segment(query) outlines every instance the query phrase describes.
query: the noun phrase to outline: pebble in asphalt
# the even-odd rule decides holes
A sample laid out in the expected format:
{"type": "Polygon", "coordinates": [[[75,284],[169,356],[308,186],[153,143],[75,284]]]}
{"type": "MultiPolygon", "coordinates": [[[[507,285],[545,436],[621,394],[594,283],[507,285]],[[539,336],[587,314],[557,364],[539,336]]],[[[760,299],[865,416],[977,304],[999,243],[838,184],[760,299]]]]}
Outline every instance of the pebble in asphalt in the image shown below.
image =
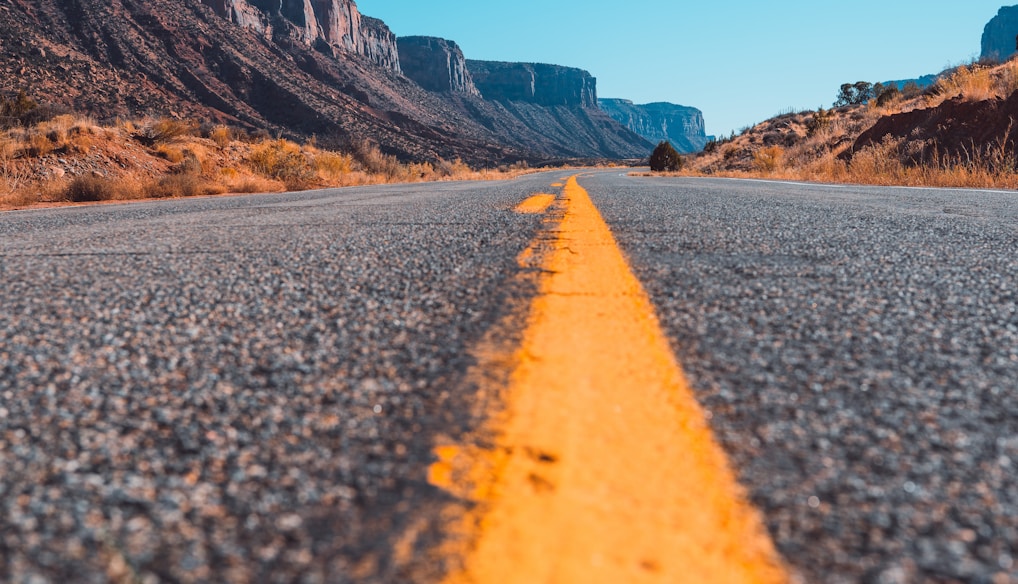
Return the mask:
{"type": "Polygon", "coordinates": [[[437,541],[444,495],[424,480],[436,437],[469,429],[468,349],[506,312],[506,299],[531,295],[515,280],[517,257],[540,227],[540,217],[513,214],[512,206],[555,179],[543,174],[509,182],[377,187],[293,194],[222,198],[7,213],[0,221],[0,581],[130,581],[388,582],[436,580],[443,568],[427,554],[437,541]]]}
{"type": "Polygon", "coordinates": [[[714,428],[787,561],[807,582],[870,582],[882,584],[921,582],[1018,582],[1018,268],[1018,194],[813,186],[708,180],[630,178],[614,173],[582,178],[655,303],[664,326],[714,428]]]}

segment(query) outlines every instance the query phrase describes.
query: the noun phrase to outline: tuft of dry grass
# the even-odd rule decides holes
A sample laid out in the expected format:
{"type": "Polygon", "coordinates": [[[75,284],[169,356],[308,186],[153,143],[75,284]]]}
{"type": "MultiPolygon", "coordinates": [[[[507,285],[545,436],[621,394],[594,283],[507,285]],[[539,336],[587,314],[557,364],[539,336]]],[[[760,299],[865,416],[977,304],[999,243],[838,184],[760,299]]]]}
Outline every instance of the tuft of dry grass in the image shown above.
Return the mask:
{"type": "Polygon", "coordinates": [[[766,173],[772,173],[781,169],[784,164],[785,150],[779,146],[769,146],[760,149],[753,153],[753,160],[754,166],[758,171],[766,173]]]}

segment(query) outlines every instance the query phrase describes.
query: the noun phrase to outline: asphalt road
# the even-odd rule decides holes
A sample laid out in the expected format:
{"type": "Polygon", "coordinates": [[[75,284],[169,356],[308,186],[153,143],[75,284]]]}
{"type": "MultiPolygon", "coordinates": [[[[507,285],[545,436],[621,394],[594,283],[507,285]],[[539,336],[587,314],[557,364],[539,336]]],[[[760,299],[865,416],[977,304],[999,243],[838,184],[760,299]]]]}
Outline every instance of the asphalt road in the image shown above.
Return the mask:
{"type": "Polygon", "coordinates": [[[531,243],[542,218],[515,214],[511,207],[535,190],[546,190],[555,177],[535,176],[509,182],[377,187],[296,194],[200,199],[6,213],[0,224],[0,581],[387,582],[436,580],[443,566],[429,557],[446,494],[426,483],[434,437],[471,428],[468,349],[514,305],[508,300],[533,294],[516,281],[516,256],[531,243]]]}
{"type": "MultiPolygon", "coordinates": [[[[0,222],[0,581],[134,581],[427,582],[442,578],[442,511],[450,496],[426,482],[432,446],[478,427],[469,352],[496,323],[519,322],[532,289],[515,260],[542,228],[541,216],[515,214],[511,207],[566,175],[556,172],[505,182],[374,187],[295,194],[186,200],[7,213],[0,222]]],[[[634,178],[614,170],[580,177],[646,289],[722,445],[790,567],[808,582],[1009,582],[1018,577],[1018,298],[1018,195],[1000,193],[812,186],[720,180],[634,178]]]]}
{"type": "Polygon", "coordinates": [[[1018,582],[1018,278],[1018,193],[813,186],[721,180],[635,179],[615,174],[580,180],[599,207],[648,292],[702,405],[713,414],[712,425],[787,562],[810,582],[1018,582]]]}

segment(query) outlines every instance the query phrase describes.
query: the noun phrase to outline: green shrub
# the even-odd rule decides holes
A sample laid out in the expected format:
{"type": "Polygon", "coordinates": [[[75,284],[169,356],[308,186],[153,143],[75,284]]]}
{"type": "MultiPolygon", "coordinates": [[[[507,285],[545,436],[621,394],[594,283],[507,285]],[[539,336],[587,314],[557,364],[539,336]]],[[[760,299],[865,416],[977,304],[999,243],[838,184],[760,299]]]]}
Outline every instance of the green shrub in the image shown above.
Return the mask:
{"type": "Polygon", "coordinates": [[[657,172],[662,172],[669,171],[673,172],[681,170],[684,164],[684,160],[668,141],[661,141],[651,155],[649,163],[652,171],[657,172]]]}

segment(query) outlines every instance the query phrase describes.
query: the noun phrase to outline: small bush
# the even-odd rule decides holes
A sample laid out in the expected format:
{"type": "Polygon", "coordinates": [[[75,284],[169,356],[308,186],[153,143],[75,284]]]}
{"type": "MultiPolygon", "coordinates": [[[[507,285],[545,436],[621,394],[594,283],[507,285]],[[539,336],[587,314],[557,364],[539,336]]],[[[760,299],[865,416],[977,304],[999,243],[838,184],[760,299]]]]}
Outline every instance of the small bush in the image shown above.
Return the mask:
{"type": "Polygon", "coordinates": [[[833,117],[832,111],[821,108],[816,111],[806,123],[807,133],[807,137],[811,138],[817,135],[825,132],[831,128],[833,117]]]}
{"type": "Polygon", "coordinates": [[[158,120],[149,121],[141,126],[134,135],[137,140],[145,145],[150,146],[162,142],[167,142],[176,138],[185,136],[194,135],[197,130],[197,125],[191,121],[184,121],[167,118],[162,118],[158,120]]]}
{"type": "Polygon", "coordinates": [[[184,158],[183,152],[178,148],[164,144],[159,144],[154,149],[156,155],[174,164],[180,163],[184,158]]]}
{"type": "Polygon", "coordinates": [[[232,130],[228,127],[220,124],[212,129],[209,134],[209,138],[220,148],[225,148],[234,138],[232,130]]]}
{"type": "Polygon", "coordinates": [[[353,160],[352,156],[329,151],[320,151],[314,154],[313,161],[314,168],[321,178],[328,180],[338,178],[343,175],[351,172],[353,168],[353,160]]]}
{"type": "Polygon", "coordinates": [[[161,178],[149,187],[146,194],[151,197],[158,198],[176,198],[225,193],[225,188],[208,183],[196,174],[170,174],[161,178]]]}
{"type": "Polygon", "coordinates": [[[50,153],[56,149],[57,145],[46,135],[33,131],[29,136],[26,145],[25,151],[29,157],[41,157],[50,153]]]}
{"type": "Polygon", "coordinates": [[[654,150],[650,157],[649,163],[652,171],[657,172],[674,172],[679,171],[683,167],[684,161],[680,155],[668,141],[661,141],[654,150]]]}
{"type": "Polygon", "coordinates": [[[82,176],[74,179],[70,182],[64,192],[64,199],[74,202],[92,202],[112,200],[116,198],[117,190],[115,182],[106,178],[94,176],[82,176]]]}
{"type": "Polygon", "coordinates": [[[756,151],[753,155],[753,162],[754,166],[758,171],[765,172],[773,172],[778,170],[782,167],[784,160],[784,150],[778,146],[769,146],[756,151]]]}
{"type": "Polygon", "coordinates": [[[390,155],[384,154],[377,145],[366,142],[359,142],[353,146],[353,154],[355,158],[368,173],[383,176],[389,180],[394,180],[403,176],[405,170],[396,158],[390,155]]]}
{"type": "Polygon", "coordinates": [[[299,145],[283,139],[265,141],[254,147],[248,162],[255,171],[272,178],[283,181],[289,189],[301,189],[312,183],[315,178],[315,174],[307,157],[302,151],[299,145]]]}
{"type": "Polygon", "coordinates": [[[460,159],[458,158],[452,161],[440,159],[434,169],[435,174],[440,177],[445,178],[464,177],[473,172],[471,168],[460,159]]]}

